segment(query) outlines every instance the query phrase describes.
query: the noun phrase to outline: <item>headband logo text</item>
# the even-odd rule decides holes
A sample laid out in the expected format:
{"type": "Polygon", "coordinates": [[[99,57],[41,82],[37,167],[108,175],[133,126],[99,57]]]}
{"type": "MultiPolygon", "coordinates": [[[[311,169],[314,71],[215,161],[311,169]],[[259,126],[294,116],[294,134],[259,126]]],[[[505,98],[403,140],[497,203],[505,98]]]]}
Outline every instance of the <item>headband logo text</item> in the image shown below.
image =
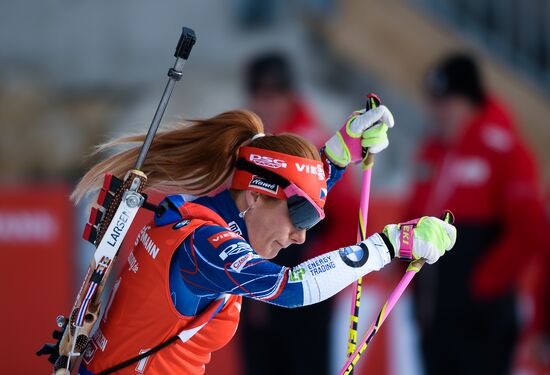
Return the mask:
{"type": "Polygon", "coordinates": [[[278,185],[269,182],[262,178],[254,175],[248,186],[252,187],[269,192],[275,194],[277,194],[278,190],[278,185]]]}
{"type": "Polygon", "coordinates": [[[286,168],[287,164],[284,160],[272,158],[267,156],[263,156],[255,154],[251,154],[250,157],[250,161],[257,165],[264,167],[272,168],[275,169],[282,168],[286,168]]]}
{"type": "Polygon", "coordinates": [[[297,167],[298,172],[304,172],[318,176],[319,180],[325,180],[325,174],[322,165],[312,166],[314,165],[309,165],[305,164],[295,163],[296,169],[297,167]]]}

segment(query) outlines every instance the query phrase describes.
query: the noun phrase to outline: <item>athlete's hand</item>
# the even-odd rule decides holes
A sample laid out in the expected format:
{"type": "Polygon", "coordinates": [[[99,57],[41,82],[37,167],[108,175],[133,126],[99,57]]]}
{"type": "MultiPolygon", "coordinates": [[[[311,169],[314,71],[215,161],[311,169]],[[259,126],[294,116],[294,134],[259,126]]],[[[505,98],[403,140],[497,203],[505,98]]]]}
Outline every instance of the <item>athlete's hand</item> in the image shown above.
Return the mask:
{"type": "Polygon", "coordinates": [[[393,247],[395,256],[402,259],[415,260],[421,258],[426,259],[427,263],[432,264],[436,262],[443,254],[454,246],[456,239],[456,229],[452,224],[434,217],[425,217],[405,223],[388,225],[384,228],[383,233],[389,241],[393,247]]]}
{"type": "Polygon", "coordinates": [[[367,149],[368,153],[375,154],[388,147],[389,143],[387,135],[387,130],[394,126],[394,121],[393,116],[387,107],[381,105],[373,109],[356,111],[351,114],[342,127],[335,135],[326,142],[325,152],[329,159],[337,165],[341,167],[345,167],[351,162],[360,162],[363,158],[363,149],[367,149]]]}

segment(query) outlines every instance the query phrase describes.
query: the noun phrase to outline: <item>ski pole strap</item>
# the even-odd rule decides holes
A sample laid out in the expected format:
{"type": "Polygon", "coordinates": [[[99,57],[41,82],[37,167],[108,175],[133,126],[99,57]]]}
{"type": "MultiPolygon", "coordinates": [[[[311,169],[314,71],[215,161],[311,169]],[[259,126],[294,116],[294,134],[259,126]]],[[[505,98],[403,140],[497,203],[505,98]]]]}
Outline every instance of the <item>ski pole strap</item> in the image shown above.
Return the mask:
{"type": "Polygon", "coordinates": [[[400,241],[399,258],[407,260],[413,260],[413,244],[414,228],[420,219],[416,219],[404,223],[400,223],[400,241]]]}

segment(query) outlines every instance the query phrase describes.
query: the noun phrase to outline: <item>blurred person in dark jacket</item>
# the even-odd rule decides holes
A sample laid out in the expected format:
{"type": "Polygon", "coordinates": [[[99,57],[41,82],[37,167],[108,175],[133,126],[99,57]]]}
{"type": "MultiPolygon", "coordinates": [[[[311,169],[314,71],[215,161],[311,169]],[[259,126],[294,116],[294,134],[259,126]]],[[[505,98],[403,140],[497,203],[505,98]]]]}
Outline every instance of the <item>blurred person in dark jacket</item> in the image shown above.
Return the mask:
{"type": "MultiPolygon", "coordinates": [[[[331,299],[318,304],[291,311],[284,308],[251,300],[243,301],[241,327],[246,373],[251,375],[288,374],[313,374],[320,375],[329,374],[331,299]],[[265,345],[267,339],[270,345],[265,345]]],[[[245,73],[245,82],[250,108],[261,117],[267,132],[276,133],[290,132],[303,136],[320,148],[331,133],[320,124],[308,105],[299,93],[290,63],[284,53],[272,52],[257,56],[248,63],[245,73]]],[[[331,191],[331,200],[325,205],[326,219],[308,232],[309,242],[304,245],[293,245],[283,251],[271,261],[284,266],[294,266],[305,260],[323,253],[328,250],[356,240],[357,214],[359,203],[359,194],[351,173],[346,173],[340,182],[331,191]]]]}
{"type": "Polygon", "coordinates": [[[544,211],[537,166],[532,152],[522,139],[507,108],[494,96],[486,92],[476,60],[466,54],[455,54],[447,57],[430,71],[426,79],[429,112],[435,125],[433,133],[420,149],[416,162],[415,183],[408,207],[408,215],[415,213],[437,214],[446,208],[454,212],[459,236],[453,253],[441,262],[422,271],[418,278],[415,293],[416,311],[419,321],[426,372],[430,374],[510,374],[519,328],[516,288],[518,279],[530,259],[542,246],[544,231],[544,211]]]}

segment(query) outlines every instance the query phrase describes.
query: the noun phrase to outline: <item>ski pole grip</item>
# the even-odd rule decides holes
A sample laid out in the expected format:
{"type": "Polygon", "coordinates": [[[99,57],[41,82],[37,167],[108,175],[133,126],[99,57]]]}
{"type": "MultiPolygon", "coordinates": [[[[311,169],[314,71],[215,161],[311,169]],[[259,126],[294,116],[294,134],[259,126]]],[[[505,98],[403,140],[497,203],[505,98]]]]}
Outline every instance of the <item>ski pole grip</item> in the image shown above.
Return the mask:
{"type": "Polygon", "coordinates": [[[453,213],[449,210],[444,210],[443,214],[441,215],[440,219],[450,224],[454,224],[455,218],[453,213]]]}
{"type": "MultiPolygon", "coordinates": [[[[368,111],[379,106],[381,103],[381,99],[377,95],[373,93],[368,93],[364,111],[368,111]]],[[[374,162],[374,157],[372,154],[368,153],[363,148],[363,159],[361,163],[361,166],[363,170],[369,169],[373,166],[374,162]]]]}
{"type": "Polygon", "coordinates": [[[195,32],[191,28],[183,27],[182,29],[182,33],[178,42],[174,56],[177,58],[181,58],[187,60],[193,47],[196,42],[196,37],[195,32]]]}
{"type": "Polygon", "coordinates": [[[375,94],[374,93],[370,93],[367,95],[367,99],[366,103],[365,108],[367,111],[374,108],[378,107],[381,103],[381,99],[375,94]]]}

